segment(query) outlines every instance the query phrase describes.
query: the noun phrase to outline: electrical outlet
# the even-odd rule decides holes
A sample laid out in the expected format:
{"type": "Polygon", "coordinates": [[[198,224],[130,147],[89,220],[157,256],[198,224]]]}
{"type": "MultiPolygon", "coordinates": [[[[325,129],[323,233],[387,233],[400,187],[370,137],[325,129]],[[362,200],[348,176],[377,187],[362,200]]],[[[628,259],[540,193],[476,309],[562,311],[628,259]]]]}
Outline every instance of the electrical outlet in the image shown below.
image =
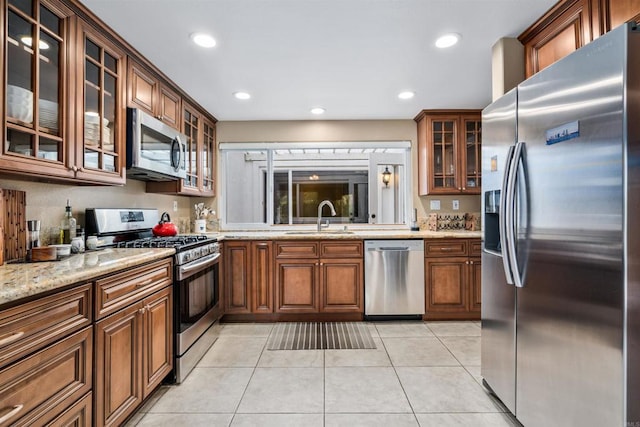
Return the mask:
{"type": "Polygon", "coordinates": [[[176,212],[178,211],[178,203],[177,201],[173,201],[173,211],[176,212]]]}
{"type": "Polygon", "coordinates": [[[430,210],[439,210],[441,209],[440,200],[431,200],[430,203],[430,210]]]}
{"type": "Polygon", "coordinates": [[[459,200],[453,200],[452,203],[452,209],[455,210],[459,210],[459,200]]]}

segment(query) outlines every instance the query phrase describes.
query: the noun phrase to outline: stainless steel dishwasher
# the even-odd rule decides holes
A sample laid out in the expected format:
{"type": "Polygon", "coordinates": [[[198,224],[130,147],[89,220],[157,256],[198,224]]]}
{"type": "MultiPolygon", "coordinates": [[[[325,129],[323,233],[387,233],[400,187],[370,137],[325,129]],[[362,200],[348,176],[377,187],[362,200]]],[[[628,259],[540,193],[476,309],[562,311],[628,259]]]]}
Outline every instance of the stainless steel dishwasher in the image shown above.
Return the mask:
{"type": "Polygon", "coordinates": [[[424,240],[365,240],[365,317],[370,319],[381,318],[421,318],[425,311],[424,253],[424,240]]]}

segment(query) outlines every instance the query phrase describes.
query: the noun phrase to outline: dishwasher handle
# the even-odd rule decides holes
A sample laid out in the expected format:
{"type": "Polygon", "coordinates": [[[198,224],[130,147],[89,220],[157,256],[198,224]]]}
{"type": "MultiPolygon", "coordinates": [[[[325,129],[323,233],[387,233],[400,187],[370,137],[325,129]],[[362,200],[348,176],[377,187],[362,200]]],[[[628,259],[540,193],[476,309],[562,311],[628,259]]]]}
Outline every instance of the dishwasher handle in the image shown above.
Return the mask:
{"type": "Polygon", "coordinates": [[[377,248],[371,248],[367,250],[372,251],[380,252],[384,251],[392,251],[403,252],[408,251],[411,249],[408,247],[379,247],[377,248]]]}

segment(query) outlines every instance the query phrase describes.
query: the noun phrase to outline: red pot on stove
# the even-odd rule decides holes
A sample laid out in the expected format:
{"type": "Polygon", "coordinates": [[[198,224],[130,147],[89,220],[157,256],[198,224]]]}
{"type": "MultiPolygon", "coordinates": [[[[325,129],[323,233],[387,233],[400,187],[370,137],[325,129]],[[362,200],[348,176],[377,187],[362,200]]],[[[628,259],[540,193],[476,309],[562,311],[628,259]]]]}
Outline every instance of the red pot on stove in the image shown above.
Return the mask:
{"type": "Polygon", "coordinates": [[[153,227],[152,231],[155,236],[167,237],[168,236],[174,236],[178,234],[178,229],[175,224],[171,222],[169,214],[166,212],[164,212],[161,217],[159,223],[153,227]]]}

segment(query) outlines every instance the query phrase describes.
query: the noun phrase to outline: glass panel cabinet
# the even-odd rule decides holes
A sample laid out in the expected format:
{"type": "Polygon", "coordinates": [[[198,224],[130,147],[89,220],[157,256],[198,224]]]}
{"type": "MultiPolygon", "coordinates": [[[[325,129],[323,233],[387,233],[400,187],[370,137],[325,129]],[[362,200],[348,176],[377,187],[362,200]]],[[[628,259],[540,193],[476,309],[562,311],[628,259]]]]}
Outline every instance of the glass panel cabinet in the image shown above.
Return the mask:
{"type": "Polygon", "coordinates": [[[202,191],[208,195],[215,196],[215,166],[216,156],[215,133],[215,124],[212,123],[205,119],[203,121],[203,137],[202,160],[202,191]]]}
{"type": "Polygon", "coordinates": [[[83,107],[77,110],[80,116],[77,121],[81,137],[77,140],[83,142],[76,150],[78,157],[78,174],[83,177],[97,176],[102,181],[116,183],[125,183],[125,151],[124,121],[126,120],[124,112],[124,89],[125,55],[113,44],[82,22],[79,22],[79,57],[83,60],[79,63],[77,77],[82,80],[82,98],[79,104],[83,107]]]}
{"type": "Polygon", "coordinates": [[[124,86],[123,71],[124,53],[60,2],[53,0],[8,0],[3,3],[2,16],[6,23],[6,31],[3,35],[5,70],[4,112],[6,118],[5,141],[0,152],[0,170],[22,174],[72,181],[112,184],[124,184],[124,86]]]}
{"type": "Polygon", "coordinates": [[[0,157],[0,168],[16,172],[65,177],[73,177],[72,159],[64,146],[68,134],[64,124],[68,101],[64,96],[68,85],[68,68],[65,61],[69,37],[69,18],[73,13],[57,2],[21,0],[8,0],[5,4],[6,32],[4,36],[4,54],[6,58],[6,84],[4,94],[4,109],[6,118],[5,139],[0,157]]]}
{"type": "Polygon", "coordinates": [[[198,172],[197,167],[199,134],[200,116],[190,108],[184,108],[184,127],[183,131],[187,137],[185,144],[186,146],[186,171],[187,175],[183,182],[183,187],[187,188],[198,189],[198,172]]]}
{"type": "Polygon", "coordinates": [[[215,165],[215,152],[216,148],[215,141],[215,121],[209,120],[205,114],[188,104],[183,100],[182,104],[184,108],[182,112],[183,124],[182,132],[187,136],[185,151],[187,177],[181,180],[162,182],[147,182],[146,187],[147,192],[201,196],[215,196],[215,178],[216,174],[215,165]]]}
{"type": "Polygon", "coordinates": [[[424,110],[415,119],[418,123],[418,179],[420,195],[439,194],[447,195],[468,194],[479,194],[481,183],[481,112],[474,110],[424,110]]]}

